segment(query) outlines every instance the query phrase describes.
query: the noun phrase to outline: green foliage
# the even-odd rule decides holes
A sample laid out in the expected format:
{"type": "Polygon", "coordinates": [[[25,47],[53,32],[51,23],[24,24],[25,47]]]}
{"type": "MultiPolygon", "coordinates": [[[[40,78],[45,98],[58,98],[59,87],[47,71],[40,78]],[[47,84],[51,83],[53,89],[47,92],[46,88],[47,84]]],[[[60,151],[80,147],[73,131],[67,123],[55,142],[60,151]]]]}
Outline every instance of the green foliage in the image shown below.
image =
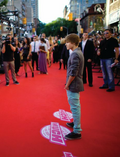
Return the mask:
{"type": "Polygon", "coordinates": [[[36,32],[38,36],[41,34],[43,29],[44,29],[45,25],[45,23],[42,23],[39,19],[39,23],[38,23],[36,32]]]}
{"type": "Polygon", "coordinates": [[[8,0],[4,0],[0,3],[0,7],[4,6],[5,5],[6,6],[8,2],[8,0]]]}
{"type": "Polygon", "coordinates": [[[45,36],[51,36],[49,35],[53,36],[57,36],[64,37],[67,35],[67,29],[64,28],[65,27],[67,27],[68,29],[68,33],[77,33],[77,23],[73,20],[74,21],[69,21],[62,18],[59,18],[54,21],[52,21],[52,22],[45,25],[44,28],[41,33],[43,32],[47,35],[45,36]],[[63,31],[60,31],[60,27],[63,26],[65,26],[63,28],[63,31]]]}

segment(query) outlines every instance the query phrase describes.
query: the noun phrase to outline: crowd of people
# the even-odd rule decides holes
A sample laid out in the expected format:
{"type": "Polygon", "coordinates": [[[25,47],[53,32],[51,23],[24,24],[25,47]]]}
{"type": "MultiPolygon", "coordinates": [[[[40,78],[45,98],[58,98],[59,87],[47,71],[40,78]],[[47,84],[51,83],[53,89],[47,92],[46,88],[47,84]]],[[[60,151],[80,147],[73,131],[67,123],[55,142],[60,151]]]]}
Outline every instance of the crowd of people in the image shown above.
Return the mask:
{"type": "MultiPolygon", "coordinates": [[[[67,62],[69,57],[72,52],[72,50],[68,50],[66,46],[66,42],[65,38],[58,38],[57,36],[53,37],[52,36],[46,37],[45,33],[43,33],[40,37],[36,36],[31,37],[33,38],[24,37],[24,39],[20,40],[19,41],[17,37],[12,38],[12,37],[9,33],[6,38],[7,39],[2,42],[2,55],[4,67],[6,82],[6,86],[10,85],[9,84],[9,78],[8,71],[10,67],[12,75],[12,76],[14,83],[18,84],[18,83],[15,77],[19,75],[19,70],[23,63],[24,67],[25,75],[25,77],[28,77],[27,72],[27,67],[29,67],[31,71],[32,75],[33,78],[34,76],[34,72],[35,66],[37,71],[39,71],[39,74],[48,74],[48,67],[51,67],[51,64],[58,63],[59,67],[58,66],[59,71],[63,65],[63,69],[67,69],[67,62]]],[[[102,88],[109,88],[110,92],[115,90],[115,86],[114,85],[110,86],[109,85],[111,81],[108,79],[112,77],[112,82],[114,82],[114,80],[112,68],[106,68],[108,67],[113,63],[113,59],[118,59],[114,62],[117,63],[119,58],[119,56],[120,36],[111,34],[110,30],[106,30],[104,33],[92,35],[93,36],[89,36],[88,33],[83,33],[82,37],[80,38],[79,39],[79,46],[84,56],[83,84],[87,84],[87,75],[88,77],[88,82],[90,87],[94,86],[93,85],[92,67],[93,63],[93,62],[101,66],[104,82],[103,87],[99,87],[102,88]],[[111,59],[111,62],[105,68],[104,66],[109,58],[111,59]],[[103,59],[105,59],[104,65],[103,63],[103,59]],[[111,42],[106,42],[109,41],[111,42]]]]}
{"type": "Polygon", "coordinates": [[[73,128],[73,132],[69,133],[70,134],[65,135],[65,139],[71,140],[81,138],[81,123],[80,118],[81,120],[80,100],[79,99],[81,91],[84,91],[84,86],[82,85],[87,83],[87,77],[88,76],[88,81],[89,87],[93,87],[92,63],[97,61],[100,65],[102,71],[104,84],[99,89],[107,89],[107,92],[111,92],[115,91],[114,77],[112,67],[113,63],[115,65],[119,63],[119,56],[120,38],[113,37],[110,30],[106,29],[103,34],[97,34],[93,36],[89,36],[87,32],[84,32],[82,37],[80,40],[79,36],[73,33],[68,35],[64,38],[59,39],[56,37],[48,37],[47,39],[44,32],[41,37],[35,36],[31,39],[32,38],[25,37],[21,44],[16,37],[12,41],[12,36],[8,33],[6,40],[2,44],[3,63],[4,67],[6,83],[7,87],[9,84],[9,74],[8,72],[11,68],[12,77],[14,84],[20,84],[16,79],[16,75],[19,75],[19,69],[22,62],[24,65],[25,77],[27,77],[27,64],[31,71],[33,78],[34,76],[35,65],[38,72],[39,70],[39,74],[48,74],[47,68],[52,66],[51,65],[59,62],[59,70],[61,69],[63,64],[63,69],[67,69],[67,78],[65,86],[67,93],[68,100],[71,110],[73,117],[73,122],[67,124],[67,126],[73,128]]]}
{"type": "MultiPolygon", "coordinates": [[[[39,71],[39,74],[48,74],[48,72],[47,67],[51,67],[52,62],[53,63],[60,63],[57,65],[59,65],[58,69],[60,70],[63,64],[63,69],[67,69],[67,62],[72,50],[68,50],[67,51],[65,38],[60,38],[60,39],[56,36],[54,37],[50,36],[46,38],[46,36],[44,32],[41,36],[42,37],[34,36],[31,38],[25,37],[21,40],[19,41],[17,37],[12,38],[12,37],[9,33],[6,37],[6,41],[5,39],[2,43],[2,55],[4,67],[6,82],[6,86],[10,85],[9,84],[9,78],[8,71],[10,67],[12,75],[13,81],[14,83],[18,84],[18,83],[15,77],[19,75],[19,70],[23,62],[25,74],[25,77],[28,77],[27,72],[27,65],[28,65],[31,71],[32,75],[33,78],[34,76],[34,68],[36,65],[36,70],[39,71]]],[[[89,36],[88,33],[83,33],[82,38],[79,38],[79,46],[84,56],[83,84],[87,83],[87,75],[88,77],[88,82],[90,87],[94,86],[93,85],[93,83],[92,68],[93,62],[96,63],[101,66],[104,82],[103,86],[99,88],[107,88],[109,87],[108,91],[113,91],[115,90],[113,73],[112,68],[107,68],[113,63],[113,59],[115,59],[116,57],[115,63],[117,63],[119,59],[119,58],[120,36],[119,36],[115,34],[113,35],[110,30],[106,30],[104,33],[92,35],[93,36],[89,36]],[[111,77],[112,77],[113,86],[109,86],[111,77]],[[108,65],[104,65],[108,63],[106,60],[110,58],[111,60],[108,65]],[[104,64],[103,63],[103,59],[106,59],[105,60],[104,64]],[[106,41],[111,41],[109,42],[106,41]]]]}

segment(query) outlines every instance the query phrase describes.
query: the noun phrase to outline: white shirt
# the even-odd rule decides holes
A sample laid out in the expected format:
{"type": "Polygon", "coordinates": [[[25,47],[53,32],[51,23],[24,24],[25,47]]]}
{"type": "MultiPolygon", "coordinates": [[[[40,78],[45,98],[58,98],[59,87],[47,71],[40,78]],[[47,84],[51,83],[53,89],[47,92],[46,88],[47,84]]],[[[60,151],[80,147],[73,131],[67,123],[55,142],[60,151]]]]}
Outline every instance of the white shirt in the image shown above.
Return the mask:
{"type": "Polygon", "coordinates": [[[69,57],[71,55],[73,51],[70,49],[69,52],[69,57]]]}
{"type": "Polygon", "coordinates": [[[47,51],[47,47],[46,43],[39,43],[39,46],[44,46],[45,48],[46,53],[47,51]]]}
{"type": "Polygon", "coordinates": [[[84,54],[84,49],[87,41],[88,39],[84,40],[82,42],[82,51],[84,54]]]}
{"type": "Polygon", "coordinates": [[[35,52],[37,53],[39,50],[39,42],[37,41],[33,42],[35,41],[31,42],[32,52],[34,52],[34,42],[35,44],[35,52]]]}
{"type": "MultiPolygon", "coordinates": [[[[47,52],[50,48],[50,45],[48,40],[46,39],[45,39],[47,47],[47,52]]],[[[41,41],[39,41],[39,46],[41,43],[41,41]]]]}

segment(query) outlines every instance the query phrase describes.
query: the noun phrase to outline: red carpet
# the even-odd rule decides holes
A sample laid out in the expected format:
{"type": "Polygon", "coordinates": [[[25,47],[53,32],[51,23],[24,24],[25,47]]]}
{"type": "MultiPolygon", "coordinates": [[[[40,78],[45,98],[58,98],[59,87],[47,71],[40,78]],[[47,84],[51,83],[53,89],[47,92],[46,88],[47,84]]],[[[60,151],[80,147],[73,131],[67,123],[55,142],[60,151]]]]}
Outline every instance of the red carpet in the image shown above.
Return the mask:
{"type": "Polygon", "coordinates": [[[70,108],[67,99],[66,92],[64,89],[66,78],[66,70],[58,70],[58,64],[53,64],[48,70],[48,75],[39,75],[37,71],[35,71],[35,77],[32,79],[30,70],[27,78],[24,77],[24,73],[23,66],[20,70],[20,76],[17,77],[17,80],[21,83],[18,85],[14,85],[11,78],[9,87],[5,87],[5,81],[4,74],[0,74],[0,141],[0,157],[73,157],[120,157],[120,98],[119,100],[120,92],[120,87],[117,86],[115,92],[108,93],[106,90],[100,90],[99,88],[103,83],[103,79],[97,77],[103,75],[100,73],[94,73],[94,80],[92,89],[88,84],[84,84],[85,91],[80,94],[81,107],[82,113],[82,139],[79,140],[69,141],[64,140],[63,134],[72,129],[70,129],[65,125],[67,120],[71,120],[70,108]],[[43,134],[42,136],[41,131],[43,134]]]}

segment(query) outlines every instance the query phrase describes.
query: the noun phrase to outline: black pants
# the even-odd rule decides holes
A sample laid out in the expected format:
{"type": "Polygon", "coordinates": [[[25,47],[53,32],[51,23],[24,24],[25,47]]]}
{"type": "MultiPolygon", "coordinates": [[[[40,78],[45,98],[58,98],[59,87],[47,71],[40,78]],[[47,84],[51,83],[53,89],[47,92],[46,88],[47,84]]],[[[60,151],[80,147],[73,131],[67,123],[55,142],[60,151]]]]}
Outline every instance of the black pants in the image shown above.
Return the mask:
{"type": "Polygon", "coordinates": [[[38,70],[38,54],[36,52],[32,52],[32,66],[34,71],[34,61],[36,61],[36,70],[38,70]]]}
{"type": "Polygon", "coordinates": [[[86,66],[87,68],[88,76],[88,80],[89,84],[92,84],[93,80],[92,73],[92,62],[89,62],[85,61],[84,64],[83,78],[83,83],[86,83],[87,82],[86,77],[86,66]]]}
{"type": "MultiPolygon", "coordinates": [[[[67,69],[67,63],[68,59],[63,59],[63,63],[64,69],[67,69]]],[[[60,60],[59,61],[59,69],[61,69],[62,64],[60,60]]]]}

